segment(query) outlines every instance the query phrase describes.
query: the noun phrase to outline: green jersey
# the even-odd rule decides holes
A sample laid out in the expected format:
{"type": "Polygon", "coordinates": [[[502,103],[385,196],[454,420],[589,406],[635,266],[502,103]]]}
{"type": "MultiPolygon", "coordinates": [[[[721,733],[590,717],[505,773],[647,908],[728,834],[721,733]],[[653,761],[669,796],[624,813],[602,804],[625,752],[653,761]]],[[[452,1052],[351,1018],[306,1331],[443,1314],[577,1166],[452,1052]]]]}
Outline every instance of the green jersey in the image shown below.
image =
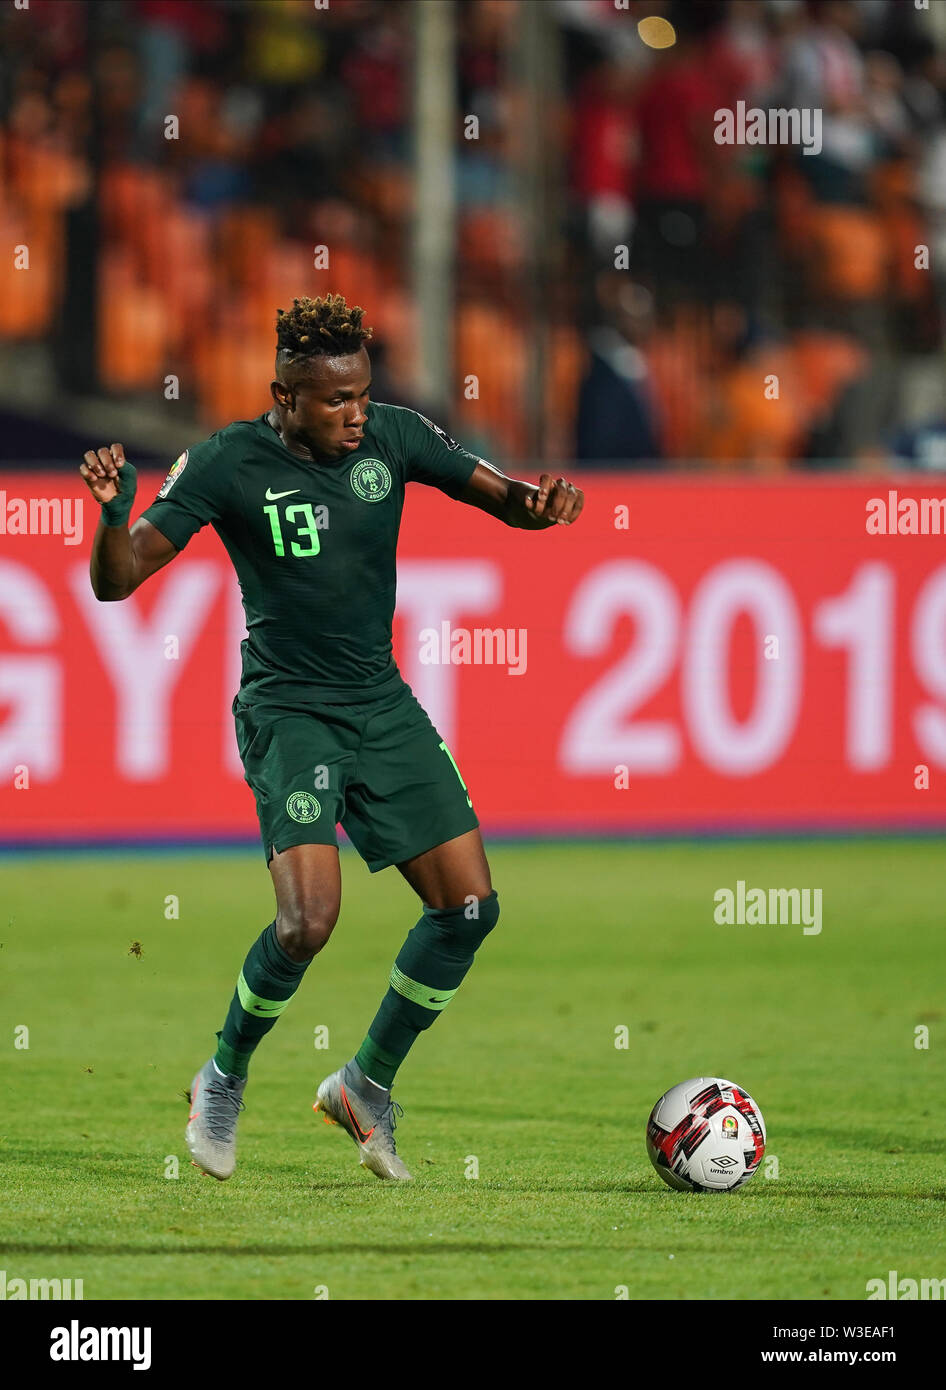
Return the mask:
{"type": "Polygon", "coordinates": [[[266,415],[228,425],[181,455],[144,517],[179,550],[208,522],[217,531],[232,561],[240,583],[248,633],[242,644],[241,701],[304,704],[366,701],[384,697],[404,684],[391,653],[396,589],[396,547],[407,482],[427,483],[456,498],[480,461],[414,410],[371,402],[360,447],[340,460],[322,463],[291,454],[266,415]]]}

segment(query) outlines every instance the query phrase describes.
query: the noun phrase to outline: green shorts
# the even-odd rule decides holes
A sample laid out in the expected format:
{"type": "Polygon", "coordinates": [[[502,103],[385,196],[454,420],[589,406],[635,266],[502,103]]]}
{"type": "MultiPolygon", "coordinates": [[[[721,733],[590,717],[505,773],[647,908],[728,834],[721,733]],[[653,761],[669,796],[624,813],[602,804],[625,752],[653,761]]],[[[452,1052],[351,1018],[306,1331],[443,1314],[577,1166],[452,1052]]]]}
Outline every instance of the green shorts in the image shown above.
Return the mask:
{"type": "Polygon", "coordinates": [[[274,852],[302,844],[338,844],[336,827],[339,822],[372,872],[407,860],[479,826],[470,796],[452,756],[407,684],[398,691],[377,701],[355,705],[323,704],[304,707],[271,704],[241,705],[237,696],[232,704],[238,746],[247,782],[255,797],[266,863],[274,852]]]}

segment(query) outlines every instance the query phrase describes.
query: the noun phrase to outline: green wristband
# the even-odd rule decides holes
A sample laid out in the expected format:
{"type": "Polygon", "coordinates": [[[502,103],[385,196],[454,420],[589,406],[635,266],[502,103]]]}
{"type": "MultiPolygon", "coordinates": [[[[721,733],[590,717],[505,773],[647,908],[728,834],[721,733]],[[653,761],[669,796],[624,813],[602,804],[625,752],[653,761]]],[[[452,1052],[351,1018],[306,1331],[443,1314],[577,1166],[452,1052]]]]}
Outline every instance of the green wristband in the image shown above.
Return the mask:
{"type": "Polygon", "coordinates": [[[126,525],[133,507],[137,484],[137,472],[134,466],[126,459],[118,475],[119,494],[108,502],[101,504],[101,513],[104,523],[110,527],[117,527],[126,525]]]}

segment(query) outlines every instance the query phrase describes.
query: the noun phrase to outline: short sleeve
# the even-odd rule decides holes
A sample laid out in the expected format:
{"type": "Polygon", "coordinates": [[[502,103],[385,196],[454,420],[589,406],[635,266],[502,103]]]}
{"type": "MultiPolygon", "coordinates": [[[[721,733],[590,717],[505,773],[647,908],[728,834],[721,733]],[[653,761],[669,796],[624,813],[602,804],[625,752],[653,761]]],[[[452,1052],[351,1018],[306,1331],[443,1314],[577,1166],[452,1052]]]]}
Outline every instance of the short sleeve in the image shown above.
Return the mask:
{"type": "Polygon", "coordinates": [[[405,481],[413,481],[436,487],[453,497],[457,498],[481,460],[464,449],[438,426],[417,412],[404,409],[402,419],[402,432],[405,454],[405,481]]]}
{"type": "Polygon", "coordinates": [[[222,512],[227,478],[216,436],[185,450],[173,464],[154,502],[141,514],[179,550],[204,526],[217,520],[222,512]]]}

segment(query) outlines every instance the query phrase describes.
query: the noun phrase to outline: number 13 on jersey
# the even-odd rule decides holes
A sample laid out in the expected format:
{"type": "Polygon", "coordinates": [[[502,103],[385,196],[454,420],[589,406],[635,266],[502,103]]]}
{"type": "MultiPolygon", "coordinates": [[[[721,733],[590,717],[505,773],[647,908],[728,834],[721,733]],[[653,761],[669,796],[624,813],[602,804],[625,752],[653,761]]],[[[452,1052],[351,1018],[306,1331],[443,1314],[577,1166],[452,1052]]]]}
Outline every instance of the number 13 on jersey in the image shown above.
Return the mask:
{"type": "MultiPolygon", "coordinates": [[[[319,526],[311,503],[307,503],[293,504],[285,508],[284,517],[286,524],[295,524],[295,532],[297,539],[290,540],[290,548],[292,556],[302,558],[316,555],[320,552],[319,526]],[[304,537],[308,539],[308,545],[300,544],[304,537]],[[297,516],[303,520],[296,521],[297,516]]],[[[264,506],[263,510],[269,517],[276,556],[285,556],[286,549],[279,509],[276,505],[264,506]]],[[[326,513],[328,508],[318,507],[316,511],[326,513]]]]}

